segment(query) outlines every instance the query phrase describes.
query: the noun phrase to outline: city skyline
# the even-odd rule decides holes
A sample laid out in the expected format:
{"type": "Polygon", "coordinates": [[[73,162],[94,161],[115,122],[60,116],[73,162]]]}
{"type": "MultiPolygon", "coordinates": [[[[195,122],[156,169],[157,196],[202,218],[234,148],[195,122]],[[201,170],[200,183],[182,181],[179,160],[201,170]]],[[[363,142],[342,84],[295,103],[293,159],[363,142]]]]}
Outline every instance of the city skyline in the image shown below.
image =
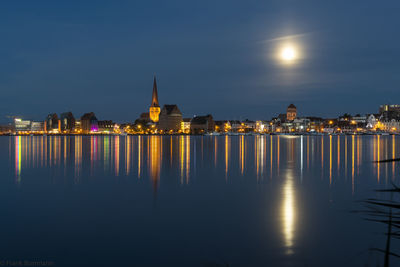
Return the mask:
{"type": "Polygon", "coordinates": [[[345,0],[327,4],[319,1],[297,2],[289,1],[253,2],[244,8],[239,1],[190,3],[180,1],[135,3],[126,2],[112,3],[97,1],[95,7],[87,2],[59,4],[27,1],[22,4],[4,3],[0,13],[3,41],[0,87],[3,93],[0,108],[0,118],[3,122],[6,115],[32,116],[36,120],[43,118],[51,111],[57,112],[72,111],[78,115],[92,110],[100,117],[132,122],[148,105],[148,92],[153,74],[157,73],[160,103],[177,103],[185,116],[210,112],[217,119],[262,119],[276,116],[277,111],[291,103],[299,107],[303,116],[319,114],[323,117],[335,117],[345,112],[355,114],[376,112],[375,107],[383,103],[396,103],[400,95],[398,87],[400,81],[397,74],[400,53],[397,47],[400,40],[396,33],[398,2],[389,0],[383,5],[374,1],[365,1],[359,5],[349,5],[345,0]],[[298,64],[281,64],[274,56],[285,43],[291,43],[297,49],[285,50],[286,58],[296,57],[298,64]],[[380,19],[384,13],[385,20],[380,19]]]}

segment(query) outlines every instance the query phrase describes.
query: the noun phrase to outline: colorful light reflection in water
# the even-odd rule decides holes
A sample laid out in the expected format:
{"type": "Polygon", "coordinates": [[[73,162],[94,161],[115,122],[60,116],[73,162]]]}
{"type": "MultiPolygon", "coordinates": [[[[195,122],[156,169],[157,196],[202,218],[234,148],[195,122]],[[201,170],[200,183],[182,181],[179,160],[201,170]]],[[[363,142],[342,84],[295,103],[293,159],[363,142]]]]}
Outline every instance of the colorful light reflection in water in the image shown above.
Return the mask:
{"type": "Polygon", "coordinates": [[[363,137],[362,136],[309,136],[305,137],[269,136],[200,136],[196,137],[186,136],[63,136],[18,136],[10,138],[10,153],[14,166],[15,182],[22,186],[24,182],[24,170],[35,168],[49,168],[67,177],[75,177],[74,183],[79,183],[88,177],[96,177],[96,173],[105,173],[112,177],[142,179],[149,182],[155,193],[163,184],[163,173],[166,171],[175,175],[177,183],[181,185],[191,185],[192,180],[203,179],[206,172],[216,172],[224,182],[233,182],[239,179],[254,179],[258,184],[272,179],[281,183],[281,206],[279,212],[283,245],[286,254],[292,254],[296,246],[296,230],[298,226],[297,216],[300,212],[296,204],[297,187],[312,177],[317,177],[333,191],[337,182],[345,183],[353,194],[357,194],[357,185],[363,182],[363,166],[374,175],[376,184],[388,184],[395,179],[399,168],[394,162],[389,164],[373,163],[373,161],[397,157],[398,146],[400,142],[396,142],[399,137],[393,136],[379,136],[363,137]]]}

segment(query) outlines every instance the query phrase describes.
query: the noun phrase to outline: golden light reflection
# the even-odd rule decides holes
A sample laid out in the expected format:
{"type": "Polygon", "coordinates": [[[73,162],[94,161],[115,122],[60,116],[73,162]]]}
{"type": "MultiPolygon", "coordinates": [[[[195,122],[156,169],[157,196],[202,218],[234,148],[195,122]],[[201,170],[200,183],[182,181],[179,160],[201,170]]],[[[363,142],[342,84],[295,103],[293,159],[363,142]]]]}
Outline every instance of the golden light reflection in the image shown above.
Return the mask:
{"type": "Polygon", "coordinates": [[[273,137],[274,136],[270,135],[270,173],[272,179],[273,160],[273,137]]]}
{"type": "Polygon", "coordinates": [[[257,179],[258,181],[259,175],[259,147],[258,142],[259,136],[258,136],[254,138],[254,160],[256,172],[257,179]]]}
{"type": "Polygon", "coordinates": [[[322,175],[323,177],[324,157],[324,136],[322,136],[321,139],[321,167],[322,175]]]}
{"type": "Polygon", "coordinates": [[[118,176],[119,174],[120,160],[119,162],[120,154],[120,142],[119,136],[115,136],[114,139],[114,150],[115,168],[115,175],[118,176]]]}
{"type": "Polygon", "coordinates": [[[107,170],[109,166],[109,162],[110,146],[109,136],[105,136],[103,142],[103,152],[104,166],[104,170],[107,170]]]}
{"type": "Polygon", "coordinates": [[[242,176],[244,172],[244,160],[245,156],[244,149],[244,136],[240,136],[239,143],[239,154],[240,170],[242,176]]]}
{"type": "MultiPolygon", "coordinates": [[[[209,167],[214,168],[215,153],[219,153],[218,169],[224,172],[226,178],[230,175],[238,174],[244,175],[246,164],[251,164],[254,168],[257,178],[265,176],[265,168],[270,166],[271,178],[274,170],[279,176],[279,169],[286,168],[288,164],[293,163],[297,172],[307,172],[325,160],[325,175],[328,176],[328,160],[329,162],[329,183],[333,186],[340,177],[341,172],[346,175],[345,179],[352,177],[352,192],[355,192],[355,180],[364,168],[363,158],[378,160],[396,157],[396,136],[381,137],[377,135],[368,143],[364,137],[354,135],[341,137],[329,136],[329,152],[324,147],[324,141],[327,137],[315,137],[311,136],[292,138],[269,136],[269,149],[267,137],[260,135],[248,137],[243,135],[237,137],[227,136],[206,137],[176,136],[171,137],[149,136],[93,136],[89,137],[81,136],[17,136],[10,139],[10,152],[12,164],[12,171],[16,181],[20,181],[25,168],[50,165],[56,171],[64,171],[64,175],[68,175],[68,167],[71,166],[71,176],[79,177],[87,171],[91,173],[104,166],[104,170],[108,170],[115,176],[120,175],[120,168],[128,174],[140,176],[151,174],[152,180],[157,186],[159,177],[155,164],[161,164],[163,155],[167,157],[175,156],[173,168],[181,175],[181,184],[189,184],[189,180],[196,172],[196,161],[203,166],[209,162],[209,167]],[[203,138],[206,142],[204,146],[204,162],[200,160],[200,145],[203,149],[203,138]],[[231,160],[233,148],[238,155],[231,160]],[[254,141],[254,157],[251,150],[254,141]],[[162,146],[162,140],[166,140],[165,147],[162,146]],[[250,153],[250,162],[245,158],[250,153]],[[280,153],[283,159],[280,166],[280,153]],[[280,148],[285,149],[282,155],[280,148]],[[307,155],[307,166],[304,162],[307,155]],[[323,156],[324,148],[327,155],[323,156]],[[158,152],[158,159],[154,157],[158,152]],[[137,142],[138,147],[133,149],[137,142]],[[136,174],[136,161],[138,170],[136,174]],[[146,142],[148,151],[146,154],[146,142]],[[249,144],[250,152],[247,150],[249,144]],[[124,149],[124,153],[119,150],[124,149]],[[196,155],[196,146],[198,150],[196,155]]],[[[382,170],[387,180],[391,174],[393,179],[396,175],[396,163],[381,164],[371,165],[379,183],[382,178],[382,170]]],[[[166,163],[169,167],[169,159],[166,163]]]]}
{"type": "Polygon", "coordinates": [[[352,192],[354,195],[354,171],[355,155],[355,146],[354,148],[355,144],[355,137],[356,136],[352,135],[352,192]]]}
{"type": "MultiPolygon", "coordinates": [[[[396,158],[395,151],[395,135],[393,135],[392,138],[392,159],[395,159],[396,158]]],[[[395,176],[395,161],[393,161],[392,164],[392,180],[394,180],[395,176]]]]}
{"type": "Polygon", "coordinates": [[[229,156],[230,144],[228,135],[226,135],[225,138],[225,178],[227,178],[228,171],[229,165],[229,156]]]}
{"type": "Polygon", "coordinates": [[[359,173],[359,167],[361,158],[360,155],[360,139],[358,135],[357,136],[357,176],[359,173]]]}
{"type": "Polygon", "coordinates": [[[377,139],[377,179],[379,183],[380,177],[380,161],[379,163],[380,159],[380,137],[378,134],[377,139]]]}
{"type": "Polygon", "coordinates": [[[130,171],[131,157],[131,138],[130,136],[126,136],[125,141],[125,171],[126,175],[129,175],[130,171]]]}
{"type": "Polygon", "coordinates": [[[329,142],[330,142],[329,145],[329,156],[330,154],[329,163],[329,182],[331,186],[332,180],[332,135],[330,135],[329,142]]]}
{"type": "Polygon", "coordinates": [[[180,136],[179,139],[179,149],[180,161],[179,159],[180,166],[180,170],[181,184],[183,184],[184,180],[184,154],[185,156],[184,136],[180,136]]]}
{"type": "Polygon", "coordinates": [[[156,193],[158,186],[160,177],[161,167],[162,162],[161,161],[161,155],[162,137],[153,135],[153,136],[148,137],[150,141],[149,142],[150,147],[149,156],[149,170],[150,178],[153,184],[153,189],[156,193]]]}
{"type": "Polygon", "coordinates": [[[303,148],[303,136],[301,136],[301,142],[300,157],[300,161],[301,171],[301,175],[303,172],[303,153],[304,155],[303,148]]]}
{"type": "Polygon", "coordinates": [[[345,159],[345,164],[344,162],[345,168],[345,175],[347,179],[347,161],[348,155],[347,151],[348,153],[347,149],[348,151],[347,147],[348,143],[347,145],[348,141],[347,140],[347,136],[345,136],[345,153],[344,151],[345,159]]]}
{"type": "Polygon", "coordinates": [[[172,168],[173,160],[173,139],[171,135],[170,137],[170,165],[172,168]]]}
{"type": "Polygon", "coordinates": [[[218,145],[218,138],[215,137],[214,140],[214,165],[216,168],[217,164],[217,157],[218,159],[217,155],[218,147],[217,149],[218,145]]]}
{"type": "Polygon", "coordinates": [[[309,167],[309,152],[310,154],[309,148],[309,144],[310,140],[309,142],[309,136],[307,136],[307,170],[309,167]]]}
{"type": "Polygon", "coordinates": [[[293,171],[292,169],[289,169],[285,176],[285,181],[283,187],[283,202],[281,210],[282,224],[282,231],[284,239],[284,245],[286,249],[286,254],[289,255],[294,253],[293,249],[294,245],[294,238],[296,218],[295,193],[293,171]]]}
{"type": "Polygon", "coordinates": [[[138,139],[138,178],[142,177],[141,176],[141,172],[142,158],[142,138],[139,134],[138,139]]]}
{"type": "Polygon", "coordinates": [[[15,139],[15,159],[16,177],[16,182],[19,183],[20,183],[21,177],[21,136],[16,136],[15,139]]]}
{"type": "Polygon", "coordinates": [[[186,156],[185,160],[186,176],[186,184],[190,183],[189,182],[190,164],[190,152],[191,148],[190,139],[191,141],[190,136],[186,136],[185,145],[186,143],[185,148],[186,156]]]}
{"type": "Polygon", "coordinates": [[[340,166],[340,135],[338,135],[337,144],[337,168],[339,174],[340,166]]]}
{"type": "Polygon", "coordinates": [[[75,175],[77,178],[80,174],[82,161],[82,137],[80,136],[76,136],[74,137],[75,141],[75,147],[74,145],[75,154],[75,175]]]}
{"type": "Polygon", "coordinates": [[[264,136],[259,136],[260,140],[260,149],[259,147],[260,155],[260,164],[261,176],[263,176],[264,172],[264,166],[265,156],[264,152],[265,148],[264,136]]]}
{"type": "Polygon", "coordinates": [[[277,136],[277,172],[279,176],[279,172],[280,158],[280,136],[277,136]]]}

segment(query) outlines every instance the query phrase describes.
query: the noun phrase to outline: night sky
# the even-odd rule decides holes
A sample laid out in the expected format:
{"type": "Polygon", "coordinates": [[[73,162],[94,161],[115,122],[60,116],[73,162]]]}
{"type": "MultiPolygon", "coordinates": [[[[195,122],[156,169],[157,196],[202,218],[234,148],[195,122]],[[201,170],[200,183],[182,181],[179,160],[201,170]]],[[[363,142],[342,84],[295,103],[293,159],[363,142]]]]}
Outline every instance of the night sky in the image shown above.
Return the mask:
{"type": "Polygon", "coordinates": [[[284,1],[224,1],[220,0],[204,1],[96,1],[1,1],[0,6],[0,113],[1,121],[6,121],[8,115],[19,115],[29,119],[43,120],[47,113],[72,111],[76,117],[93,110],[99,119],[111,119],[118,122],[133,121],[143,112],[147,111],[151,101],[153,74],[157,75],[160,104],[177,104],[185,117],[210,113],[217,119],[268,119],[284,112],[288,104],[295,103],[300,116],[335,116],[346,113],[376,113],[381,103],[400,103],[400,1],[284,1]],[[295,64],[285,65],[276,58],[277,49],[286,41],[298,47],[299,58],[295,64]]]}

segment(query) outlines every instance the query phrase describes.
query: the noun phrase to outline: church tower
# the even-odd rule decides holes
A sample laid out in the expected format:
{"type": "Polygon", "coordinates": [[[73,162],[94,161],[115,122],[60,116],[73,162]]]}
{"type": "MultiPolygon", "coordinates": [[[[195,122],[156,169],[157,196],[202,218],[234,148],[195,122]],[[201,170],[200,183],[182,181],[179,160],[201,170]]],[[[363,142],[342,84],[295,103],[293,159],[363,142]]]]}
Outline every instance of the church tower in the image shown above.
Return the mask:
{"type": "Polygon", "coordinates": [[[150,120],[154,122],[158,122],[159,120],[160,108],[158,100],[157,85],[156,81],[156,77],[154,76],[153,90],[152,97],[152,101],[151,105],[149,109],[149,114],[150,120]]]}

